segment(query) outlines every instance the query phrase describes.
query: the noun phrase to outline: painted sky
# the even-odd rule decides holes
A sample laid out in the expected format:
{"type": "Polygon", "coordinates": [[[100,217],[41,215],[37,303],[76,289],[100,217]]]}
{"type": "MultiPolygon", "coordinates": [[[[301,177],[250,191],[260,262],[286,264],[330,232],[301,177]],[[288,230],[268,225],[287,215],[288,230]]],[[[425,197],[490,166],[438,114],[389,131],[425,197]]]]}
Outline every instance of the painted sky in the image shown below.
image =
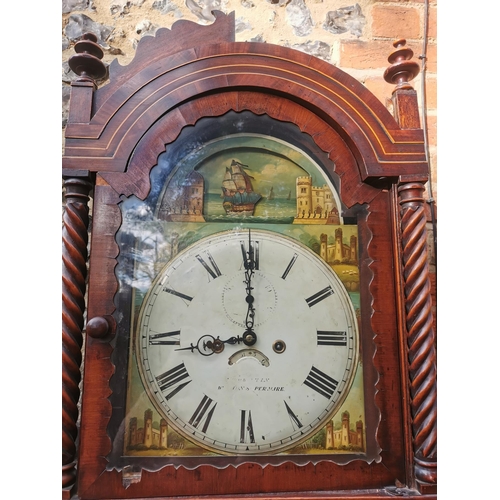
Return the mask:
{"type": "Polygon", "coordinates": [[[203,175],[208,193],[220,193],[222,179],[226,168],[235,160],[249,167],[247,173],[254,178],[253,183],[254,190],[266,196],[272,186],[277,197],[286,197],[290,190],[295,194],[295,179],[299,176],[312,176],[314,185],[325,185],[325,180],[314,162],[300,151],[288,144],[273,138],[252,134],[245,134],[226,137],[207,143],[186,157],[177,165],[175,170],[183,177],[182,173],[188,173],[193,167],[203,175]]]}

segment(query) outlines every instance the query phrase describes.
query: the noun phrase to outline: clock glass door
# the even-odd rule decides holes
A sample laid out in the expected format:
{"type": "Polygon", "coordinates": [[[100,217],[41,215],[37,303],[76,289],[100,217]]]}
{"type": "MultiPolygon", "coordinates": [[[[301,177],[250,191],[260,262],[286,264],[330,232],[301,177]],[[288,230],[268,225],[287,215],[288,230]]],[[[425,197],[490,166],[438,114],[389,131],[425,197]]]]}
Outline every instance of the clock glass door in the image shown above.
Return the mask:
{"type": "Polygon", "coordinates": [[[116,381],[126,379],[126,391],[114,391],[111,398],[114,408],[108,430],[114,444],[109,467],[136,463],[153,470],[171,463],[194,467],[210,456],[213,464],[222,466],[243,461],[278,464],[293,456],[296,464],[329,460],[342,464],[355,459],[370,461],[377,457],[376,429],[367,424],[366,414],[377,415],[372,387],[366,385],[362,349],[374,336],[361,319],[360,245],[357,220],[364,207],[345,207],[339,195],[339,181],[332,161],[297,126],[247,112],[230,112],[220,118],[203,118],[194,126],[186,127],[174,143],[168,145],[151,171],[151,192],[144,201],[132,196],[121,203],[123,221],[116,238],[120,248],[116,272],[120,285],[115,301],[124,315],[118,319],[118,332],[114,360],[116,381]]]}

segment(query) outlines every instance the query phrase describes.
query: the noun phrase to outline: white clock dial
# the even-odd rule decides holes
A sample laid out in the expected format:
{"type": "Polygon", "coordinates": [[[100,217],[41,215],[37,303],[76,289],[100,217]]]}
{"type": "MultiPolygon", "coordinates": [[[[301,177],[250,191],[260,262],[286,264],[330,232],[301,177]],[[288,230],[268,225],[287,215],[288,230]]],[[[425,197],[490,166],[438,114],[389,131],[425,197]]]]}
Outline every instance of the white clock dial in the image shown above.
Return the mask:
{"type": "Polygon", "coordinates": [[[141,378],[155,407],[180,434],[204,448],[223,454],[260,454],[277,453],[293,447],[310,437],[329,420],[345,399],[353,379],[358,357],[358,334],[356,318],[350,299],[341,282],[329,266],[310,250],[296,241],[273,232],[260,230],[223,232],[202,239],[173,258],[158,276],[144,300],[139,320],[136,347],[141,378]],[[250,246],[254,259],[247,260],[250,246]],[[246,270],[244,257],[251,268],[246,270]]]}

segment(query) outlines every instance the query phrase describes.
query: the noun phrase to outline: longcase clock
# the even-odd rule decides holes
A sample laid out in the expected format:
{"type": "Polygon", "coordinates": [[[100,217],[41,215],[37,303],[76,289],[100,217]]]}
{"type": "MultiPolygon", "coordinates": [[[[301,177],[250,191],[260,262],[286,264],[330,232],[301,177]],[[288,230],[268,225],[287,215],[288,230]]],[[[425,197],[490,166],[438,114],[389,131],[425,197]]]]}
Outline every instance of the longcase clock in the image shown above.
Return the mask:
{"type": "Polygon", "coordinates": [[[409,82],[419,71],[403,39],[395,43],[384,78],[394,84],[394,117],[356,80],[325,62],[294,50],[267,44],[234,42],[234,15],[217,14],[214,24],[205,28],[183,20],[140,41],[134,60],[126,67],[111,63],[108,83],[98,89],[95,82],[106,73],[94,35],[83,35],[69,64],[80,77],[73,82],[63,161],[66,203],[63,236],[63,498],[202,498],[255,496],[287,498],[379,498],[396,495],[434,499],[436,492],[436,376],[423,195],[428,170],[414,91],[409,82]],[[89,219],[89,199],[93,199],[92,223],[89,219]],[[83,363],[83,391],[78,390],[83,363]]]}

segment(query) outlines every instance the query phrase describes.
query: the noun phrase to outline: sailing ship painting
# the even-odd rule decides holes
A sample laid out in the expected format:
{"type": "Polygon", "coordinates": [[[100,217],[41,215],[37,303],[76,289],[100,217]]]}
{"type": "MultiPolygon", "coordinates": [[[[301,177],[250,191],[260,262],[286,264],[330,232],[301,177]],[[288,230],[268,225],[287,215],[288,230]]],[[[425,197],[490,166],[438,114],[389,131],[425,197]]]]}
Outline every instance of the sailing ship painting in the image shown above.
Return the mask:
{"type": "Polygon", "coordinates": [[[250,167],[239,162],[233,159],[229,167],[226,168],[221,188],[222,188],[223,207],[227,215],[236,215],[253,216],[256,203],[262,198],[261,194],[254,191],[252,184],[253,177],[248,174],[245,170],[250,170],[250,167]]]}

